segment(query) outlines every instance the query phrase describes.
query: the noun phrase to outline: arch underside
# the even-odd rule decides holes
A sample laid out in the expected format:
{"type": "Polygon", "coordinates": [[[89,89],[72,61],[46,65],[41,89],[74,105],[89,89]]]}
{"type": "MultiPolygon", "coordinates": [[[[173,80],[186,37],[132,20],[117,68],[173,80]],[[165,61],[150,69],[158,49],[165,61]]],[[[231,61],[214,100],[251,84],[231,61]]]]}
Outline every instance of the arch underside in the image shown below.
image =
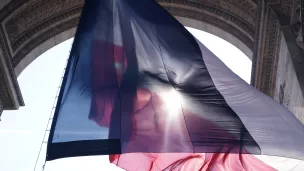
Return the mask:
{"type": "MultiPolygon", "coordinates": [[[[11,99],[11,101],[18,101],[20,105],[23,105],[22,96],[16,78],[30,63],[47,50],[60,43],[74,36],[75,28],[77,26],[83,5],[84,0],[69,0],[65,1],[59,0],[13,0],[0,10],[0,50],[5,60],[5,68],[8,68],[7,76],[12,78],[10,86],[14,88],[15,94],[8,92],[0,92],[1,99],[11,99]]],[[[209,0],[155,0],[162,6],[186,26],[193,27],[216,35],[220,37],[234,45],[244,52],[250,58],[253,50],[253,43],[255,26],[256,4],[255,0],[223,0],[219,1],[209,0]],[[213,26],[212,29],[207,29],[206,25],[213,26]]],[[[4,109],[15,109],[16,104],[10,103],[4,103],[4,109]]]]}
{"type": "MultiPolygon", "coordinates": [[[[16,3],[19,8],[13,10],[19,13],[5,18],[2,23],[1,32],[10,53],[9,53],[12,58],[12,66],[15,68],[30,52],[44,42],[57,35],[77,26],[82,8],[83,2],[82,0],[72,0],[68,1],[52,0],[45,0],[34,3],[26,2],[26,0],[22,0],[23,3],[16,3]]],[[[228,4],[217,4],[212,1],[208,2],[203,1],[158,0],[159,4],[169,11],[173,16],[187,18],[212,25],[230,34],[236,38],[251,50],[253,49],[254,25],[254,12],[255,4],[251,0],[247,0],[247,6],[249,6],[251,11],[251,16],[248,15],[244,15],[245,9],[241,11],[236,7],[228,9],[224,9],[222,6],[228,4]]],[[[9,5],[15,2],[13,0],[9,5]]],[[[26,66],[20,70],[22,71],[26,66]]],[[[244,2],[245,0],[240,0],[244,2]]],[[[19,75],[20,72],[16,74],[19,75]]]]}

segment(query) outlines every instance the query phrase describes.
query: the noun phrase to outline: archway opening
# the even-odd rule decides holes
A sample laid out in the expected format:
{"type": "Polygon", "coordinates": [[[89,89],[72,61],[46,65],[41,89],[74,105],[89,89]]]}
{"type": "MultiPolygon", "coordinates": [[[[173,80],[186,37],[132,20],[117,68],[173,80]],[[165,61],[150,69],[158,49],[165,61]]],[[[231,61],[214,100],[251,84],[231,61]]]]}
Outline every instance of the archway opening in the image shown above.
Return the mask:
{"type": "Polygon", "coordinates": [[[201,42],[212,52],[227,66],[235,73],[244,80],[248,83],[250,83],[251,75],[251,67],[252,63],[249,57],[244,54],[240,49],[223,39],[217,36],[210,33],[199,30],[194,28],[188,27],[186,27],[191,34],[193,35],[201,42]]]}

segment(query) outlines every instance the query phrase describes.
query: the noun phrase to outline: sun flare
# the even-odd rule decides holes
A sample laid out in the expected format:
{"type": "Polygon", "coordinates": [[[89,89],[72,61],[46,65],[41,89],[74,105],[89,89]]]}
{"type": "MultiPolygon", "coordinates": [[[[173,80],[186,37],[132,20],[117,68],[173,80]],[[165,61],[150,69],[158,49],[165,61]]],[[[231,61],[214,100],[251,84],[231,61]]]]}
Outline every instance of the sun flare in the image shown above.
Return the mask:
{"type": "Polygon", "coordinates": [[[170,116],[173,115],[175,115],[179,113],[181,109],[181,96],[176,90],[172,89],[168,91],[163,93],[162,94],[161,96],[164,101],[165,107],[170,116]]]}

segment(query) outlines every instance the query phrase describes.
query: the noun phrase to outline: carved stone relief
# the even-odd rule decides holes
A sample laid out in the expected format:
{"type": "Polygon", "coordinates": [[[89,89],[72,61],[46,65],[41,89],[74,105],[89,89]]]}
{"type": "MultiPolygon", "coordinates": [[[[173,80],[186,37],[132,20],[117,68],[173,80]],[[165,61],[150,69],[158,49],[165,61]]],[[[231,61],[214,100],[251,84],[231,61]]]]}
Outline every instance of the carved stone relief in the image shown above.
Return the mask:
{"type": "Polygon", "coordinates": [[[9,94],[8,87],[6,86],[6,82],[4,81],[5,79],[6,81],[5,76],[3,72],[0,72],[0,81],[1,79],[0,84],[0,101],[2,101],[0,105],[1,105],[0,108],[3,107],[1,108],[6,108],[8,109],[13,108],[12,104],[8,102],[11,102],[11,96],[9,94]]]}
{"type": "Polygon", "coordinates": [[[302,43],[304,40],[304,1],[302,0],[301,3],[301,16],[302,20],[301,18],[302,28],[301,26],[302,30],[302,43]]]}
{"type": "Polygon", "coordinates": [[[17,65],[29,52],[40,44],[47,40],[51,37],[55,35],[59,34],[69,29],[76,27],[79,21],[79,18],[74,18],[72,19],[62,23],[57,26],[56,25],[56,30],[48,30],[44,32],[40,36],[36,37],[29,43],[24,46],[23,48],[24,49],[17,52],[12,60],[12,64],[15,68],[17,65]]]}
{"type": "Polygon", "coordinates": [[[284,82],[280,85],[279,96],[279,100],[280,104],[281,104],[288,108],[289,107],[290,99],[290,95],[286,93],[285,89],[286,87],[286,83],[284,82]]]}
{"type": "Polygon", "coordinates": [[[216,16],[219,16],[226,20],[233,22],[245,31],[248,32],[250,36],[254,37],[254,31],[255,21],[254,23],[255,15],[256,5],[252,5],[252,3],[245,3],[249,1],[239,0],[228,0],[224,1],[220,0],[213,1],[209,0],[196,0],[192,1],[186,0],[182,1],[178,0],[156,0],[169,11],[174,7],[176,8],[177,7],[173,5],[175,4],[179,4],[180,5],[198,9],[198,12],[208,12],[212,14],[216,14],[216,16]],[[240,4],[238,3],[245,4],[246,4],[244,8],[242,8],[242,10],[237,10],[241,7],[239,6],[235,6],[235,4],[240,4]],[[249,8],[245,8],[246,6],[249,8]]]}
{"type": "Polygon", "coordinates": [[[304,50],[303,35],[303,28],[301,28],[298,33],[298,35],[296,41],[299,47],[304,50]]]}
{"type": "Polygon", "coordinates": [[[266,25],[264,39],[263,45],[264,43],[263,51],[261,54],[260,59],[258,75],[257,75],[260,79],[258,83],[257,88],[264,93],[272,97],[273,95],[275,80],[276,71],[276,67],[278,59],[278,52],[280,43],[279,39],[280,33],[280,24],[277,17],[275,13],[269,5],[268,9],[266,21],[266,25]]]}
{"type": "Polygon", "coordinates": [[[1,98],[0,100],[0,122],[1,120],[1,115],[4,109],[3,104],[2,106],[1,98]]]}
{"type": "Polygon", "coordinates": [[[293,2],[295,0],[282,0],[281,6],[282,10],[282,14],[283,13],[286,15],[290,15],[291,14],[293,2]]]}
{"type": "Polygon", "coordinates": [[[10,60],[11,56],[8,50],[7,44],[5,42],[3,30],[0,29],[0,59],[1,57],[0,61],[0,100],[2,101],[2,105],[4,109],[15,109],[19,107],[19,105],[23,106],[24,102],[21,93],[13,67],[10,60]],[[12,97],[16,95],[16,100],[12,97]]]}
{"type": "Polygon", "coordinates": [[[217,8],[219,12],[220,10],[228,12],[246,21],[252,25],[254,26],[255,20],[256,6],[256,2],[252,0],[182,0],[184,1],[178,0],[157,0],[155,1],[161,2],[174,3],[187,4],[191,3],[207,5],[207,6],[217,8]]]}
{"type": "Polygon", "coordinates": [[[279,103],[282,104],[283,104],[284,97],[285,87],[286,86],[285,81],[284,83],[280,85],[279,96],[279,103]]]}
{"type": "Polygon", "coordinates": [[[165,6],[164,6],[167,11],[168,11],[175,16],[185,17],[194,19],[200,21],[208,23],[213,25],[226,31],[230,33],[244,43],[248,48],[252,49],[253,47],[253,39],[250,34],[246,34],[242,32],[235,27],[231,25],[226,23],[222,20],[204,13],[196,12],[198,11],[189,10],[181,8],[177,8],[173,7],[168,8],[165,6]]]}
{"type": "Polygon", "coordinates": [[[62,1],[54,0],[42,0],[44,1],[39,1],[31,5],[17,15],[15,16],[5,23],[5,26],[8,37],[13,50],[14,52],[17,48],[21,44],[38,31],[51,25],[56,22],[61,20],[67,17],[81,12],[82,7],[83,3],[83,0],[66,0],[62,1]]]}
{"type": "Polygon", "coordinates": [[[235,1],[236,0],[232,1],[220,1],[219,5],[220,7],[229,11],[231,11],[235,14],[240,16],[250,23],[253,27],[255,25],[256,13],[256,4],[249,0],[239,0],[235,1]]]}
{"type": "Polygon", "coordinates": [[[293,19],[291,23],[291,26],[297,38],[296,37],[296,42],[299,47],[303,49],[304,49],[303,36],[303,28],[302,17],[303,15],[301,11],[301,0],[295,0],[294,10],[293,15],[293,19]]]}

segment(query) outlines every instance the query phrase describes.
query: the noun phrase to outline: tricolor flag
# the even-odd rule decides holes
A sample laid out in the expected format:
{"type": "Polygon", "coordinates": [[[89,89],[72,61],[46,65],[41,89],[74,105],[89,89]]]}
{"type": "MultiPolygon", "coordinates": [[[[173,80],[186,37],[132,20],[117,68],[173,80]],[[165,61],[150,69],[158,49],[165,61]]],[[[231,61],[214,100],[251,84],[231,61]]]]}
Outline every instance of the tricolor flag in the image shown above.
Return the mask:
{"type": "Polygon", "coordinates": [[[304,126],[294,115],[272,99],[261,93],[249,85],[230,70],[212,53],[201,43],[197,40],[173,17],[153,0],[87,0],[84,7],[73,45],[58,101],[50,135],[46,159],[51,160],[68,157],[96,155],[110,155],[110,161],[127,170],[215,170],[274,170],[256,158],[251,154],[259,154],[304,159],[304,126]]]}

